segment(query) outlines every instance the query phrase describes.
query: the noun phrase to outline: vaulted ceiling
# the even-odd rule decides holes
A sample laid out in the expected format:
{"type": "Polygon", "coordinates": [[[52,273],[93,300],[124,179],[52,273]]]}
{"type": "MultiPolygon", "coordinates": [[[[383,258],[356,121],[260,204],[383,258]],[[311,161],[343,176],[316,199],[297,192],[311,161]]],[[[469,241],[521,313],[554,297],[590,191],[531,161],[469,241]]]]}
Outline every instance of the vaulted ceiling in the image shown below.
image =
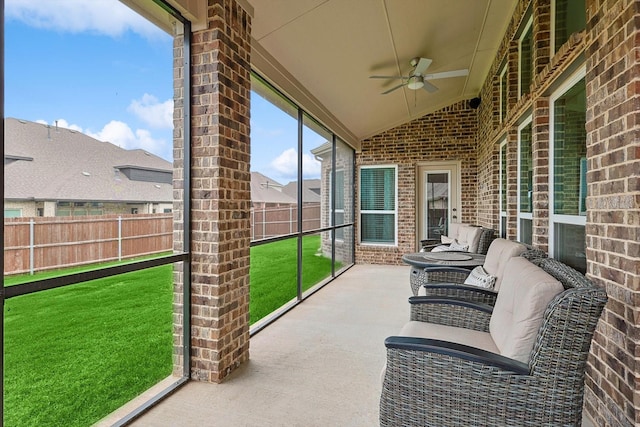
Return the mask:
{"type": "MultiPolygon", "coordinates": [[[[459,101],[477,97],[486,78],[517,1],[511,0],[238,0],[253,9],[252,32],[253,41],[252,64],[256,70],[348,141],[355,145],[361,140],[459,101]],[[412,70],[410,62],[415,56],[433,59],[426,73],[435,73],[468,68],[468,76],[431,80],[439,89],[435,92],[404,87],[385,95],[381,93],[399,84],[402,80],[370,79],[369,75],[407,76],[412,70]]],[[[174,0],[182,10],[189,10],[195,20],[203,19],[202,1],[174,0]]]]}

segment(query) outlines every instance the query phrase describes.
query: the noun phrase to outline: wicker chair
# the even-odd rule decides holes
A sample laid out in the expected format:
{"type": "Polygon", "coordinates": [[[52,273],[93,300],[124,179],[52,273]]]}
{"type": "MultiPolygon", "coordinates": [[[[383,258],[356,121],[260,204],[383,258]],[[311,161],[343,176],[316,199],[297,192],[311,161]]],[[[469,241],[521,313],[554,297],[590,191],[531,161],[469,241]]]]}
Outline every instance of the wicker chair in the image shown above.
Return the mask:
{"type": "MultiPolygon", "coordinates": [[[[492,241],[496,238],[496,234],[495,230],[489,228],[481,227],[474,225],[470,227],[477,227],[481,229],[481,232],[479,237],[477,249],[473,252],[480,254],[487,254],[488,249],[492,241]]],[[[442,241],[439,239],[426,239],[420,241],[421,245],[421,252],[430,251],[436,247],[442,245],[442,241]]],[[[458,226],[470,226],[469,224],[455,223],[451,223],[452,229],[454,224],[458,226]]],[[[452,238],[456,237],[455,232],[456,234],[459,228],[455,228],[452,233],[454,233],[452,238]]]]}
{"type": "Polygon", "coordinates": [[[498,238],[493,240],[492,244],[487,252],[484,268],[490,274],[497,276],[496,284],[493,290],[482,289],[474,286],[464,286],[463,283],[471,271],[467,268],[448,266],[444,267],[412,268],[410,274],[410,285],[413,295],[442,296],[458,298],[493,305],[500,286],[501,274],[508,259],[513,256],[521,256],[528,259],[533,259],[547,256],[545,252],[520,243],[498,238]]]}
{"type": "MultiPolygon", "coordinates": [[[[585,367],[594,330],[607,299],[605,291],[571,268],[553,259],[538,259],[534,263],[559,281],[565,289],[548,304],[527,363],[473,347],[441,340],[407,337],[389,337],[385,342],[387,349],[387,361],[380,404],[380,425],[385,426],[501,426],[580,425],[583,401],[585,367]]],[[[433,307],[450,306],[440,312],[448,314],[444,324],[487,332],[492,308],[485,305],[434,297],[411,297],[412,303],[433,307]]]]}

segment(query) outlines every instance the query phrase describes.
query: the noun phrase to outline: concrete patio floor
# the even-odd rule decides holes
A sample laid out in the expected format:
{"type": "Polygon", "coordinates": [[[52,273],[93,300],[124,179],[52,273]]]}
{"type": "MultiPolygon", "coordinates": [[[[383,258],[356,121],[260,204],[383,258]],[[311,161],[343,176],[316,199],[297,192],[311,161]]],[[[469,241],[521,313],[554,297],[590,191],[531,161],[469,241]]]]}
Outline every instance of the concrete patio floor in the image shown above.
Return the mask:
{"type": "MultiPolygon", "coordinates": [[[[378,406],[381,387],[380,373],[385,360],[384,338],[396,333],[409,317],[407,298],[410,294],[408,266],[356,265],[295,308],[251,338],[250,349],[250,361],[235,372],[222,384],[190,382],[134,422],[135,426],[378,426],[378,406]]],[[[110,425],[119,417],[114,414],[98,425],[110,425]]],[[[592,426],[591,422],[585,416],[582,426],[592,426]]]]}

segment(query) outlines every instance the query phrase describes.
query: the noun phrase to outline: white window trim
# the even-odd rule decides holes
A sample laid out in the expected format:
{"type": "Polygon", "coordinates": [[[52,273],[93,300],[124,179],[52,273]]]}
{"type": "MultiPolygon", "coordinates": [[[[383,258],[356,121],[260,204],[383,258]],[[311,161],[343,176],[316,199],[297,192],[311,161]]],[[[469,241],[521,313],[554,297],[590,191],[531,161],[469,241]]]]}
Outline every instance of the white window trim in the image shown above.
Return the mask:
{"type": "Polygon", "coordinates": [[[582,226],[586,226],[586,215],[577,215],[555,214],[555,196],[554,192],[555,178],[554,169],[555,171],[555,158],[554,154],[555,148],[555,138],[554,134],[555,122],[555,116],[554,112],[555,102],[576,84],[586,76],[586,65],[583,65],[564,81],[550,96],[549,111],[549,254],[552,258],[555,254],[555,224],[565,224],[582,226]]]}
{"type": "Polygon", "coordinates": [[[398,166],[393,164],[386,164],[384,165],[363,165],[359,167],[358,192],[358,202],[360,227],[358,227],[359,233],[358,240],[361,246],[397,247],[398,237],[398,166]],[[361,186],[361,173],[362,169],[374,169],[376,168],[393,168],[395,175],[395,198],[394,202],[395,210],[361,210],[361,199],[362,195],[361,186]],[[361,234],[362,232],[362,214],[394,214],[394,243],[383,243],[363,242],[361,234]]]}
{"type": "Polygon", "coordinates": [[[555,56],[556,50],[555,42],[556,34],[556,0],[551,0],[550,5],[550,13],[551,17],[550,22],[550,44],[549,51],[551,57],[555,56]]]}
{"type": "Polygon", "coordinates": [[[533,214],[526,212],[521,212],[521,202],[520,198],[521,196],[520,192],[521,186],[521,133],[524,128],[532,123],[532,116],[528,116],[518,127],[517,136],[517,192],[516,190],[517,198],[517,236],[518,240],[522,240],[522,229],[520,221],[522,219],[533,220],[533,214]]]}
{"type": "MultiPolygon", "coordinates": [[[[503,181],[502,183],[503,176],[502,172],[504,164],[503,166],[503,160],[502,152],[505,151],[506,153],[507,145],[507,140],[505,136],[505,139],[500,142],[499,147],[499,193],[498,191],[499,202],[498,202],[500,215],[499,222],[499,230],[502,230],[502,226],[507,220],[507,206],[502,206],[503,194],[503,181]]],[[[508,170],[507,172],[507,182],[508,180],[508,170]]]]}
{"type": "MultiPolygon", "coordinates": [[[[503,115],[503,84],[502,86],[503,81],[508,84],[506,80],[507,67],[507,63],[505,63],[499,74],[499,114],[500,120],[498,122],[503,123],[506,119],[507,112],[505,107],[504,118],[503,115]]],[[[505,84],[506,98],[507,96],[507,104],[508,102],[508,89],[505,84]]]]}
{"type": "Polygon", "coordinates": [[[531,27],[533,20],[533,16],[530,16],[528,21],[523,30],[518,40],[518,99],[520,99],[522,95],[522,43],[527,33],[531,27]]]}

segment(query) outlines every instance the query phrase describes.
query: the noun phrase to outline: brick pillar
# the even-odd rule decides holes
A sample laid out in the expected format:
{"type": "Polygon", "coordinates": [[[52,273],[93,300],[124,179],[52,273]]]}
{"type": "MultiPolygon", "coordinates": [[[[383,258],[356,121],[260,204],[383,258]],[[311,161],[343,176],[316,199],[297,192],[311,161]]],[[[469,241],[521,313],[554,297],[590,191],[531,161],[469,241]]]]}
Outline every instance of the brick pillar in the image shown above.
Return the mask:
{"type": "Polygon", "coordinates": [[[532,150],[534,170],[533,183],[533,231],[532,242],[533,246],[546,252],[549,250],[549,189],[549,175],[551,172],[549,166],[550,162],[549,141],[549,98],[540,97],[535,99],[533,104],[532,125],[532,150]]]}
{"type": "Polygon", "coordinates": [[[550,60],[551,19],[551,9],[549,0],[534,0],[533,5],[533,20],[532,24],[533,30],[533,74],[534,78],[543,70],[550,60]]]}
{"type": "Polygon", "coordinates": [[[586,381],[586,408],[598,425],[615,426],[640,425],[640,179],[638,175],[640,163],[638,99],[640,95],[637,73],[640,64],[638,53],[640,2],[628,0],[587,0],[587,39],[586,62],[588,192],[586,233],[587,249],[587,273],[597,283],[606,287],[609,300],[597,329],[592,345],[586,381]]]}
{"type": "Polygon", "coordinates": [[[507,216],[507,234],[506,238],[510,240],[517,240],[517,212],[519,200],[519,192],[517,183],[518,169],[517,171],[518,157],[518,138],[517,127],[513,126],[507,130],[507,143],[506,147],[507,153],[507,204],[506,208],[507,216]]]}
{"type": "MultiPolygon", "coordinates": [[[[191,48],[192,110],[191,133],[191,223],[192,233],[191,254],[192,283],[191,306],[191,375],[194,380],[220,382],[234,369],[249,358],[249,256],[250,232],[250,145],[249,134],[250,88],[250,50],[251,16],[234,0],[209,0],[207,29],[193,33],[191,48]]],[[[181,363],[176,356],[176,371],[181,363]]],[[[178,338],[175,347],[181,351],[178,338]]]]}

